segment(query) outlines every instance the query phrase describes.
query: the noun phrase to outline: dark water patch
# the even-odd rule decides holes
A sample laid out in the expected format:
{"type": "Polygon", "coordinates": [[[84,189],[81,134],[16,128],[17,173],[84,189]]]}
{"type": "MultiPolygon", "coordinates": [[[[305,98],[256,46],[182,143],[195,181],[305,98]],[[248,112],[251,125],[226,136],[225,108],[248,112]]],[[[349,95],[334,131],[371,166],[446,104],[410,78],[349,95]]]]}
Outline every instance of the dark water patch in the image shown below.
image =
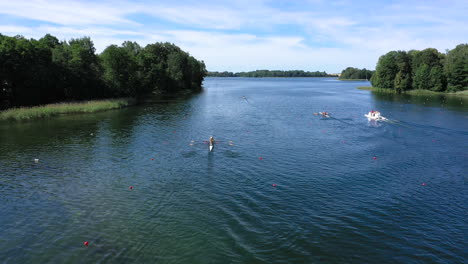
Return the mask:
{"type": "Polygon", "coordinates": [[[468,97],[464,96],[442,95],[419,95],[399,94],[372,92],[372,96],[379,101],[388,101],[393,103],[408,104],[413,104],[428,107],[441,107],[453,110],[467,109],[468,97]]]}
{"type": "Polygon", "coordinates": [[[185,158],[191,158],[196,156],[197,155],[197,151],[184,151],[186,152],[182,152],[182,156],[185,158]]]}
{"type": "Polygon", "coordinates": [[[233,158],[237,158],[241,157],[241,154],[237,152],[229,150],[227,150],[223,152],[223,155],[226,157],[233,158]]]}

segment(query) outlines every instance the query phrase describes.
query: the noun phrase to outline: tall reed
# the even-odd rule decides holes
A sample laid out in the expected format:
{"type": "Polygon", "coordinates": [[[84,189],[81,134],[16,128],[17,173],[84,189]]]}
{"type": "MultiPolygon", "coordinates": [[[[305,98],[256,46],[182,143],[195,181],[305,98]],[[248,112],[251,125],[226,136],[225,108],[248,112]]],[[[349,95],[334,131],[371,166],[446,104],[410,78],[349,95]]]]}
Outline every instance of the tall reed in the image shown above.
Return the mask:
{"type": "Polygon", "coordinates": [[[29,107],[13,108],[5,110],[0,112],[0,120],[21,121],[44,118],[47,118],[63,114],[82,113],[88,113],[120,108],[135,104],[135,99],[131,98],[121,98],[119,99],[115,99],[97,100],[77,102],[50,104],[42,106],[29,107]]]}

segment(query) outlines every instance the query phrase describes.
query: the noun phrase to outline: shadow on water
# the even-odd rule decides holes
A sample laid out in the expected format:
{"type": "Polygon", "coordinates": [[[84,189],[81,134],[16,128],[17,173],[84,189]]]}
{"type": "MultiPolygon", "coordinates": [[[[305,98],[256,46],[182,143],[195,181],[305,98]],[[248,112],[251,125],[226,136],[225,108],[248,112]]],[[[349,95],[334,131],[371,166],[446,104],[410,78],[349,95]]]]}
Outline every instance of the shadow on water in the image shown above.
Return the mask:
{"type": "MultiPolygon", "coordinates": [[[[70,142],[75,137],[81,135],[89,135],[87,136],[95,135],[99,129],[101,122],[113,112],[118,113],[111,110],[111,112],[101,113],[97,113],[92,115],[76,115],[60,116],[45,120],[36,120],[25,123],[23,122],[0,122],[0,141],[19,147],[24,146],[29,146],[33,144],[45,144],[55,140],[61,141],[64,143],[70,142]]],[[[83,141],[77,143],[86,143],[87,139],[84,137],[80,137],[83,141]]],[[[92,137],[88,137],[90,140],[92,137]]]]}
{"type": "Polygon", "coordinates": [[[142,122],[141,119],[149,116],[163,119],[172,117],[188,111],[184,107],[189,99],[195,97],[202,92],[193,94],[181,94],[174,96],[156,96],[148,98],[141,104],[123,109],[119,109],[100,112],[89,114],[79,114],[63,115],[46,119],[33,120],[25,122],[16,122],[6,121],[0,122],[0,143],[7,143],[16,147],[16,148],[27,147],[34,145],[49,145],[55,142],[58,144],[65,144],[69,143],[78,144],[93,145],[95,137],[101,130],[109,130],[111,138],[115,138],[120,142],[124,139],[129,139],[134,133],[133,129],[138,122],[142,122]],[[161,107],[147,107],[153,105],[161,105],[161,107]],[[176,115],[165,115],[169,112],[176,115]],[[150,113],[146,110],[155,111],[150,113]]]}
{"type": "MultiPolygon", "coordinates": [[[[65,135],[78,135],[82,133],[93,135],[100,129],[102,122],[109,121],[108,128],[111,130],[119,131],[119,137],[127,135],[121,133],[120,129],[133,126],[135,121],[135,112],[143,106],[153,103],[165,103],[169,104],[176,101],[176,97],[164,96],[166,97],[151,98],[146,100],[141,104],[122,109],[110,110],[88,114],[72,114],[62,115],[45,119],[31,120],[23,122],[0,121],[0,139],[4,137],[10,137],[7,139],[15,141],[17,139],[17,144],[24,143],[29,144],[26,138],[22,138],[23,135],[30,133],[38,136],[47,132],[48,136],[43,139],[48,140],[56,134],[65,135]]],[[[188,98],[188,94],[183,96],[178,98],[188,98]]],[[[32,141],[37,143],[37,138],[32,141]]]]}
{"type": "Polygon", "coordinates": [[[237,152],[229,150],[227,150],[223,152],[223,154],[225,157],[232,158],[237,158],[241,157],[241,154],[237,152]]]}
{"type": "Polygon", "coordinates": [[[192,151],[184,151],[181,153],[182,157],[187,158],[192,158],[197,156],[198,154],[198,152],[194,150],[190,150],[192,151]]]}
{"type": "Polygon", "coordinates": [[[167,94],[163,94],[153,95],[149,96],[142,100],[143,103],[168,103],[180,101],[185,101],[198,96],[204,93],[204,91],[202,90],[198,92],[183,92],[176,94],[171,94],[173,95],[167,94]]]}
{"type": "Polygon", "coordinates": [[[188,103],[189,101],[196,100],[202,95],[203,91],[193,93],[182,93],[175,95],[154,95],[144,99],[142,106],[146,109],[140,117],[141,121],[148,120],[145,118],[150,118],[155,120],[162,121],[172,120],[175,118],[179,118],[182,116],[182,120],[187,119],[195,109],[193,109],[193,104],[188,103]],[[156,105],[159,107],[152,107],[156,105]]]}
{"type": "Polygon", "coordinates": [[[444,107],[450,110],[464,111],[468,110],[468,97],[457,96],[449,95],[417,95],[401,94],[383,93],[376,91],[372,91],[372,97],[377,101],[385,101],[389,102],[398,103],[421,105],[431,107],[444,107]]]}
{"type": "Polygon", "coordinates": [[[209,174],[212,174],[214,169],[214,160],[215,156],[214,158],[215,153],[211,152],[208,152],[207,167],[207,172],[209,172],[209,174]]]}

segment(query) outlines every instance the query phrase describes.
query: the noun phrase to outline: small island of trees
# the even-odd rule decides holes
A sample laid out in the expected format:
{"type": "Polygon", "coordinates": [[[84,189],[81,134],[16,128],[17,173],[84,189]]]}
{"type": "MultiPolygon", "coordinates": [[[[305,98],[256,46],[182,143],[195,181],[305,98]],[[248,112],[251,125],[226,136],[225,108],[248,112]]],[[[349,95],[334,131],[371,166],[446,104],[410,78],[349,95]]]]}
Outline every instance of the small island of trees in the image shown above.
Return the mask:
{"type": "Polygon", "coordinates": [[[87,37],[61,41],[49,34],[38,40],[25,38],[21,36],[10,37],[0,34],[0,109],[12,107],[40,105],[56,102],[76,101],[93,99],[127,97],[140,97],[153,93],[176,93],[183,90],[196,91],[201,89],[202,82],[206,74],[206,69],[203,61],[199,61],[172,43],[156,43],[141,47],[138,43],[127,41],[120,46],[114,45],[109,46],[100,54],[96,54],[93,42],[87,37]]]}
{"type": "Polygon", "coordinates": [[[348,67],[342,71],[339,78],[341,80],[369,80],[372,76],[374,72],[375,71],[368,70],[364,68],[362,69],[355,68],[351,67],[348,67]]]}

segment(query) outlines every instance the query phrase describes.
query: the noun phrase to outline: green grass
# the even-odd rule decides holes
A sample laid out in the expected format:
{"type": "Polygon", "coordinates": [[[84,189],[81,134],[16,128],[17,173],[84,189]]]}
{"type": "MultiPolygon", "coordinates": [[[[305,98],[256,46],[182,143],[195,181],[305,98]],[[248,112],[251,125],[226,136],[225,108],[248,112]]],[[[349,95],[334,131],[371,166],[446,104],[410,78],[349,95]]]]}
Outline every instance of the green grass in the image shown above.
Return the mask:
{"type": "Polygon", "coordinates": [[[372,87],[365,86],[361,86],[356,88],[359,88],[357,89],[372,91],[384,93],[393,93],[391,94],[396,93],[392,90],[388,89],[383,89],[372,87]]]}
{"type": "Polygon", "coordinates": [[[42,106],[16,108],[8,109],[0,112],[0,121],[10,120],[11,121],[24,121],[36,119],[47,118],[64,114],[87,113],[97,112],[106,110],[122,108],[131,105],[135,104],[135,99],[129,98],[123,98],[119,99],[96,100],[80,102],[64,103],[50,104],[42,106]]]}
{"type": "Polygon", "coordinates": [[[454,95],[459,96],[468,97],[468,90],[463,90],[465,91],[460,91],[453,93],[447,93],[447,95],[454,95]]]}
{"type": "Polygon", "coordinates": [[[361,86],[357,87],[357,89],[366,90],[372,91],[376,89],[375,88],[366,86],[361,86]]]}
{"type": "Polygon", "coordinates": [[[448,94],[443,92],[438,92],[427,90],[408,90],[410,91],[406,91],[405,94],[420,96],[440,95],[441,95],[448,94]]]}
{"type": "MultiPolygon", "coordinates": [[[[458,96],[464,97],[468,97],[468,90],[455,92],[448,93],[446,92],[437,92],[429,90],[409,90],[402,93],[405,94],[416,96],[421,96],[442,95],[455,96],[460,97],[458,96]]],[[[361,87],[357,87],[357,89],[373,91],[384,93],[396,93],[392,90],[390,89],[384,89],[372,87],[362,86],[361,87]]]]}

